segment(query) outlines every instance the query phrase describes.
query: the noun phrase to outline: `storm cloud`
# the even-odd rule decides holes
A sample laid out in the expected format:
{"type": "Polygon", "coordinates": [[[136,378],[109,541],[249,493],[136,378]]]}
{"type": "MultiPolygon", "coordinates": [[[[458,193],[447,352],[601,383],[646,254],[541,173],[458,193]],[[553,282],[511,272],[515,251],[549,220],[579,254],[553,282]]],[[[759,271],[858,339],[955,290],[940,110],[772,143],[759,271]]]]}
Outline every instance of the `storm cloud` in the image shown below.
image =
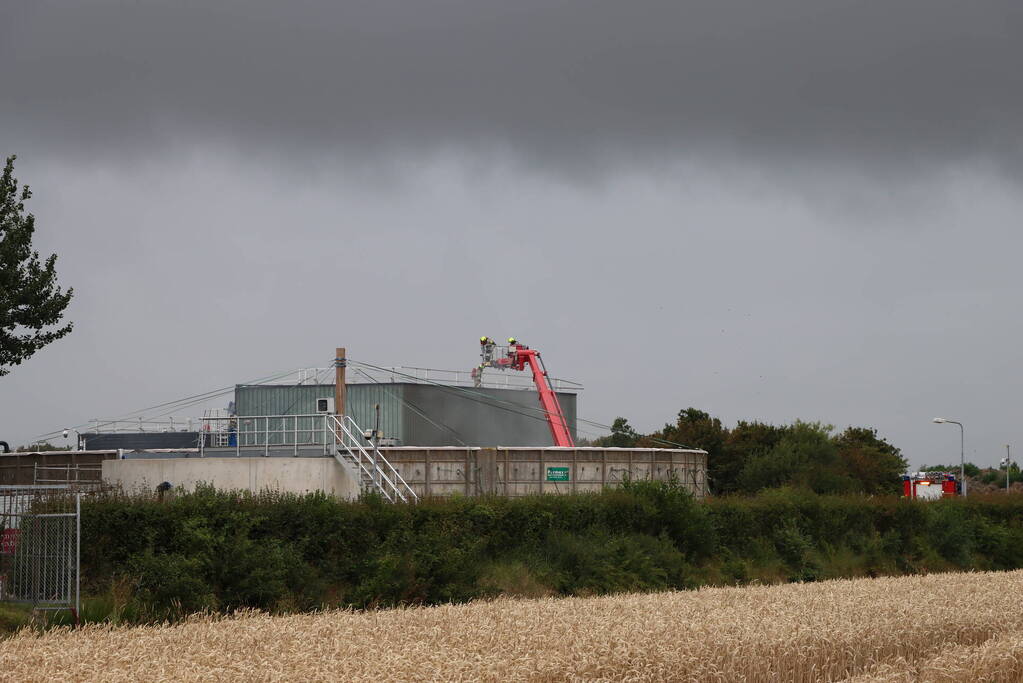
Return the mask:
{"type": "Polygon", "coordinates": [[[413,155],[456,152],[509,156],[517,162],[571,172],[596,172],[660,160],[734,158],[765,163],[896,165],[900,170],[961,163],[990,163],[1015,175],[1023,158],[1023,90],[1019,86],[1019,65],[1023,63],[1023,5],[1015,1],[905,0],[881,3],[840,0],[552,1],[274,2],[244,0],[235,2],[8,2],[0,20],[0,60],[5,64],[0,129],[9,146],[90,157],[144,156],[184,145],[220,144],[238,152],[270,151],[286,162],[405,158],[413,155]]]}

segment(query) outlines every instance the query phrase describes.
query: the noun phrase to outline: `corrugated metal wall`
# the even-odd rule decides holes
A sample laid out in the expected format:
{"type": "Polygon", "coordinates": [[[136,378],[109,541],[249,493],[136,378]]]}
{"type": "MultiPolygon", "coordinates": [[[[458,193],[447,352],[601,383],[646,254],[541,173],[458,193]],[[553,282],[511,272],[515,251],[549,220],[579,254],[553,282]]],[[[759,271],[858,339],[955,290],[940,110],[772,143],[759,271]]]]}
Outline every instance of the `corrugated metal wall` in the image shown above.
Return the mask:
{"type": "MultiPolygon", "coordinates": [[[[406,383],[381,383],[377,384],[348,384],[347,389],[347,413],[364,429],[373,428],[375,418],[374,405],[380,404],[381,428],[384,436],[397,439],[405,446],[550,446],[552,442],[547,421],[541,411],[537,395],[534,391],[485,388],[475,389],[406,383]]],[[[240,385],[236,387],[235,406],[238,416],[315,414],[315,399],[334,396],[334,384],[316,385],[240,385]]],[[[577,407],[575,393],[558,393],[571,432],[575,435],[577,407]]],[[[239,431],[264,428],[263,423],[255,427],[240,418],[239,431]]],[[[270,434],[269,444],[284,443],[270,434]]],[[[270,425],[269,430],[273,432],[276,425],[270,425]]]]}
{"type": "MultiPolygon", "coordinates": [[[[409,410],[405,414],[404,444],[412,446],[548,446],[553,445],[548,423],[539,403],[538,395],[532,391],[485,388],[472,389],[440,387],[428,385],[408,384],[405,388],[404,399],[420,409],[425,417],[409,410]]],[[[559,400],[574,438],[576,430],[576,394],[558,393],[559,400]]]]}
{"type": "MultiPolygon", "coordinates": [[[[237,416],[276,415],[307,415],[316,413],[316,400],[320,398],[334,398],[334,384],[321,384],[317,385],[238,385],[235,391],[235,408],[237,416]]],[[[373,429],[375,418],[375,405],[380,403],[381,429],[386,437],[403,440],[402,385],[364,384],[351,384],[347,386],[346,411],[363,429],[373,429]]],[[[243,420],[239,420],[239,431],[246,431],[247,423],[243,420]]],[[[284,442],[270,437],[271,444],[284,442]]],[[[272,432],[275,427],[271,424],[269,428],[272,432]]],[[[300,424],[299,429],[308,428],[300,424]]],[[[310,429],[314,420],[310,419],[310,429]]]]}
{"type": "MultiPolygon", "coordinates": [[[[398,439],[400,443],[405,443],[405,436],[403,427],[404,411],[402,403],[403,385],[395,384],[348,384],[347,388],[346,401],[346,412],[362,429],[370,429],[374,427],[375,413],[374,406],[380,403],[380,423],[384,438],[398,439]]],[[[335,386],[330,385],[332,393],[335,386]]]]}
{"type": "Polygon", "coordinates": [[[319,398],[334,398],[334,385],[240,385],[235,387],[235,410],[239,416],[311,414],[315,413],[315,401],[319,398]]]}

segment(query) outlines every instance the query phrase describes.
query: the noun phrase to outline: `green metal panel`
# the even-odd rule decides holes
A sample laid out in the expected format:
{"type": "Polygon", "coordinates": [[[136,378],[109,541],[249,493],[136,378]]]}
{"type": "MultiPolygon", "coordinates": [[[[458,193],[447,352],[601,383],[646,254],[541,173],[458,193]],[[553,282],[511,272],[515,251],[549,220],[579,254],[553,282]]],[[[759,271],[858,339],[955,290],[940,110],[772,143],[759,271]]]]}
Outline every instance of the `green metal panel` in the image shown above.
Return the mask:
{"type": "Polygon", "coordinates": [[[403,385],[391,384],[347,384],[346,412],[362,429],[373,429],[375,422],[375,405],[380,403],[380,428],[385,438],[393,438],[404,444],[404,435],[402,414],[403,385]]]}
{"type": "MultiPolygon", "coordinates": [[[[316,400],[320,398],[334,398],[334,384],[321,384],[317,385],[238,385],[235,391],[235,412],[239,416],[294,415],[316,414],[316,400]]],[[[375,422],[375,404],[380,404],[381,429],[384,437],[402,439],[402,385],[360,384],[347,384],[346,411],[362,429],[373,429],[375,422]]],[[[240,430],[257,429],[263,425],[247,425],[243,419],[240,423],[240,430]]],[[[270,438],[271,445],[278,440],[270,438]]],[[[269,428],[275,429],[274,423],[269,428]]]]}
{"type": "Polygon", "coordinates": [[[312,414],[316,412],[316,399],[325,397],[334,398],[334,384],[328,385],[238,385],[235,390],[235,411],[238,416],[312,414]]]}
{"type": "Polygon", "coordinates": [[[246,419],[246,416],[303,415],[315,414],[316,410],[316,399],[325,397],[334,398],[334,385],[238,385],[235,390],[235,411],[238,416],[238,439],[240,445],[279,445],[293,442],[297,438],[304,443],[322,443],[324,437],[322,420],[312,417],[293,420],[280,419],[270,420],[246,419]]]}
{"type": "MultiPolygon", "coordinates": [[[[384,437],[397,439],[404,446],[548,446],[551,442],[549,428],[541,410],[535,391],[490,388],[474,389],[405,383],[380,383],[376,384],[348,384],[347,389],[346,412],[363,429],[373,429],[375,421],[375,405],[380,404],[380,427],[384,437]]],[[[243,416],[314,414],[317,398],[334,398],[334,384],[315,385],[241,385],[236,387],[235,406],[239,421],[239,432],[258,432],[267,428],[267,421],[245,420],[243,416]]],[[[576,394],[559,391],[558,395],[573,437],[576,432],[576,394]]],[[[269,431],[287,428],[295,422],[270,420],[269,431]]],[[[302,419],[298,429],[303,430],[322,423],[313,418],[302,419]]],[[[272,435],[262,437],[271,444],[288,443],[272,435]]],[[[264,442],[255,434],[255,444],[264,442]]],[[[241,443],[250,444],[248,436],[241,443]]]]}
{"type": "MultiPolygon", "coordinates": [[[[407,384],[402,398],[418,407],[420,412],[406,410],[403,444],[413,446],[550,446],[552,442],[549,426],[535,391],[510,389],[443,387],[421,384],[407,384]]],[[[558,391],[558,398],[574,439],[576,432],[576,394],[558,391]]]]}

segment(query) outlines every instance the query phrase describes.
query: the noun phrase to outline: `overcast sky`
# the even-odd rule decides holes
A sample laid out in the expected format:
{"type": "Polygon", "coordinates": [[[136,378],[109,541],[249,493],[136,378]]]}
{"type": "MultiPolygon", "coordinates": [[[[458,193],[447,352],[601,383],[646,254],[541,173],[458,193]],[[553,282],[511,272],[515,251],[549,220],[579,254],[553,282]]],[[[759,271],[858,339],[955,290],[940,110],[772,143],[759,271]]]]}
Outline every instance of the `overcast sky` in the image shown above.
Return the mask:
{"type": "Polygon", "coordinates": [[[733,422],[810,420],[876,427],[916,464],[958,460],[958,430],[930,422],[936,414],[965,422],[967,458],[995,465],[1009,442],[1023,447],[1018,396],[1023,378],[1020,262],[1023,212],[1023,3],[1006,1],[910,0],[876,3],[847,0],[582,1],[136,2],[9,0],[0,7],[0,155],[18,153],[17,176],[33,187],[39,251],[58,253],[59,278],[77,292],[68,313],[76,330],[0,379],[0,438],[20,445],[42,433],[294,367],[328,365],[338,344],[353,358],[379,364],[468,369],[477,361],[478,336],[516,337],[542,350],[551,373],[584,382],[579,415],[605,423],[622,414],[643,431],[657,428],[691,405],[733,422]]]}

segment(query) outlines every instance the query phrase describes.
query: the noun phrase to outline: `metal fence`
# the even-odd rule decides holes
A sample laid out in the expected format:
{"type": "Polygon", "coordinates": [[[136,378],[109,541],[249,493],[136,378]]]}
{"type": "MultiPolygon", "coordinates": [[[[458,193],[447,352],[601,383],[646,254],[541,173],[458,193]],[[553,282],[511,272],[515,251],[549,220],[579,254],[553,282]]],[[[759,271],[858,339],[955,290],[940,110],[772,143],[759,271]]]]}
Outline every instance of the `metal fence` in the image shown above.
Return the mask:
{"type": "Polygon", "coordinates": [[[30,604],[37,609],[59,610],[68,608],[77,618],[80,606],[80,526],[81,492],[72,485],[35,485],[31,486],[0,486],[0,602],[14,602],[30,604]]]}
{"type": "Polygon", "coordinates": [[[97,488],[102,486],[102,465],[84,465],[69,463],[58,465],[42,465],[34,462],[33,485],[50,484],[73,484],[97,488]]]}
{"type": "Polygon", "coordinates": [[[207,448],[233,448],[239,456],[242,449],[249,451],[255,448],[261,448],[267,456],[271,450],[290,449],[297,455],[300,447],[321,446],[324,455],[331,453],[335,438],[328,422],[334,415],[320,414],[299,414],[293,415],[207,417],[202,419],[199,443],[199,457],[204,456],[207,448]]]}

